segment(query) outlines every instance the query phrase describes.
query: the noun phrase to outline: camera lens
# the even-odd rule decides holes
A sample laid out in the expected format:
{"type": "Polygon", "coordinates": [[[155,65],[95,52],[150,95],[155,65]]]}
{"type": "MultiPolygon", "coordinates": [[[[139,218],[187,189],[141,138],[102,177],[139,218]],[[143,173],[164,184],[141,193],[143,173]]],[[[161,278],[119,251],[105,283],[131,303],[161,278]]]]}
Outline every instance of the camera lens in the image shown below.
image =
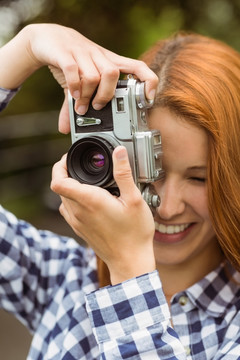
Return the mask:
{"type": "Polygon", "coordinates": [[[108,166],[108,161],[105,150],[98,147],[100,146],[98,145],[89,144],[89,148],[85,149],[83,149],[83,153],[79,159],[81,168],[84,172],[85,174],[94,175],[95,175],[101,172],[103,176],[105,170],[107,170],[108,166]]]}
{"type": "Polygon", "coordinates": [[[96,136],[86,137],[79,140],[73,144],[68,153],[67,160],[67,165],[69,174],[72,178],[76,179],[82,183],[104,187],[108,185],[113,182],[113,177],[112,154],[114,147],[106,139],[96,136]]]}
{"type": "Polygon", "coordinates": [[[102,153],[94,152],[89,156],[90,160],[89,161],[92,167],[98,169],[104,168],[103,167],[105,163],[105,159],[103,154],[102,153]]]}

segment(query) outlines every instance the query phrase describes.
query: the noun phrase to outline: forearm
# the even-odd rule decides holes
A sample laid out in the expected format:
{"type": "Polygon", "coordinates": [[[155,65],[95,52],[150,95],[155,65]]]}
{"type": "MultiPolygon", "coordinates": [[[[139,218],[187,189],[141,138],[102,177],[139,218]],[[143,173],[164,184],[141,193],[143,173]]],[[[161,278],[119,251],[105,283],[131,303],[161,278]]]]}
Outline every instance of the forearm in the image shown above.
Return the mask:
{"type": "MultiPolygon", "coordinates": [[[[69,269],[73,264],[68,260],[70,253],[75,251],[76,248],[80,255],[80,248],[72,239],[68,239],[47,231],[38,231],[31,225],[23,221],[19,220],[12,214],[0,207],[0,307],[12,313],[20,319],[33,331],[38,321],[42,316],[42,312],[44,308],[49,302],[53,291],[58,285],[59,278],[66,276],[66,272],[62,269],[69,269]],[[54,270],[52,264],[52,260],[45,254],[49,254],[50,252],[54,258],[54,270]]],[[[83,248],[82,257],[85,250],[83,248]]]]}
{"type": "Polygon", "coordinates": [[[18,87],[35,71],[43,65],[34,58],[31,53],[30,41],[31,35],[31,25],[26,27],[22,30],[9,42],[0,49],[0,86],[9,89],[13,89],[18,87]]]}

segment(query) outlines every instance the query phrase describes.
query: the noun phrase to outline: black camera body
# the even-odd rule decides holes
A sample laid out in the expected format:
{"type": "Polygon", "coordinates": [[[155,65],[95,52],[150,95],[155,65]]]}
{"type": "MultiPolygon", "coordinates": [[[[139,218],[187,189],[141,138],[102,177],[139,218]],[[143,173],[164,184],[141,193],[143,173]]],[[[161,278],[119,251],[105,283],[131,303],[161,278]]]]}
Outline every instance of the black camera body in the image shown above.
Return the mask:
{"type": "Polygon", "coordinates": [[[159,130],[149,130],[147,124],[147,110],[152,104],[145,99],[144,82],[140,82],[133,78],[127,80],[119,80],[115,92],[113,99],[101,110],[96,110],[90,105],[87,113],[83,116],[77,114],[74,109],[74,100],[69,94],[69,104],[72,144],[67,157],[67,165],[69,176],[83,183],[102,187],[119,197],[119,190],[115,182],[113,175],[112,153],[115,147],[122,145],[126,147],[128,154],[134,180],[149,205],[155,207],[159,205],[156,195],[152,194],[148,185],[158,180],[163,176],[162,165],[162,157],[161,136],[159,130]]]}

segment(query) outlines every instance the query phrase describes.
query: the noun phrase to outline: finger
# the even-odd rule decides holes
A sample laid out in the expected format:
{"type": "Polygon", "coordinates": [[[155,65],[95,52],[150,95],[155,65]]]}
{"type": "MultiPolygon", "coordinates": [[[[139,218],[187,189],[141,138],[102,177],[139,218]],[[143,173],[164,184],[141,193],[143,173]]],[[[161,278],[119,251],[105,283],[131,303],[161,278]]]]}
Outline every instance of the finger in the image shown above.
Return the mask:
{"type": "Polygon", "coordinates": [[[64,89],[68,88],[70,92],[72,97],[76,100],[75,104],[75,108],[76,112],[82,115],[86,113],[91,98],[98,84],[100,79],[100,75],[93,62],[91,58],[86,56],[81,55],[78,59],[69,58],[65,57],[58,66],[61,66],[62,70],[57,67],[51,65],[49,68],[52,73],[54,77],[58,82],[64,89]]]}
{"type": "Polygon", "coordinates": [[[50,188],[51,186],[52,191],[53,191],[58,194],[58,195],[67,197],[68,191],[71,187],[72,186],[72,182],[75,182],[75,180],[71,178],[69,178],[67,169],[66,160],[66,155],[65,155],[56,163],[55,163],[52,169],[52,178],[50,188]]]}
{"type": "Polygon", "coordinates": [[[112,98],[114,95],[117,84],[119,77],[120,72],[117,66],[116,66],[110,61],[105,57],[99,49],[94,48],[94,50],[88,57],[82,58],[78,63],[81,70],[81,98],[77,102],[75,109],[79,114],[83,114],[87,111],[87,107],[92,96],[97,87],[97,91],[92,103],[94,108],[98,110],[102,109],[112,98]]]}
{"type": "Polygon", "coordinates": [[[145,94],[147,99],[150,100],[154,100],[155,95],[158,84],[158,78],[156,74],[142,61],[129,58],[115,54],[114,53],[104,49],[105,56],[112,60],[111,61],[117,65],[122,73],[135,75],[140,81],[145,81],[146,84],[145,89],[145,94]]]}
{"type": "Polygon", "coordinates": [[[95,96],[92,103],[95,110],[99,110],[105,106],[109,101],[111,101],[115,93],[116,87],[119,79],[120,73],[119,67],[112,63],[114,62],[108,60],[104,54],[98,49],[93,52],[92,58],[95,64],[99,71],[100,75],[100,79],[98,88],[95,96]]]}
{"type": "Polygon", "coordinates": [[[88,205],[88,203],[94,203],[98,201],[98,197],[101,196],[101,192],[103,189],[92,186],[91,185],[83,184],[74,179],[69,177],[67,169],[66,160],[66,155],[64,155],[61,160],[54,164],[52,171],[51,189],[59,195],[71,200],[76,201],[80,203],[88,205]]]}
{"type": "Polygon", "coordinates": [[[61,200],[62,202],[59,208],[59,211],[62,216],[63,216],[70,226],[72,226],[74,215],[73,217],[72,210],[72,205],[73,201],[69,200],[62,196],[61,195],[61,200]],[[70,201],[70,205],[69,203],[70,201]]]}
{"type": "Polygon", "coordinates": [[[113,155],[113,168],[114,178],[117,184],[120,191],[121,197],[123,200],[128,202],[136,196],[138,197],[140,193],[134,182],[132,174],[132,171],[129,163],[128,156],[126,148],[122,146],[119,146],[114,150],[113,155]]]}
{"type": "Polygon", "coordinates": [[[68,175],[67,166],[66,162],[67,154],[64,154],[60,160],[54,164],[53,168],[52,169],[52,177],[54,180],[59,178],[60,180],[61,181],[68,178],[69,177],[68,175]]]}
{"type": "Polygon", "coordinates": [[[90,100],[100,81],[101,76],[100,75],[99,70],[95,65],[90,55],[83,55],[81,54],[76,60],[78,65],[80,78],[81,78],[81,91],[80,96],[77,100],[75,106],[75,110],[81,115],[85,114],[88,108],[90,100]]]}
{"type": "Polygon", "coordinates": [[[80,223],[79,220],[76,221],[76,225],[75,222],[74,214],[72,214],[71,207],[68,203],[69,200],[65,201],[67,200],[63,197],[62,198],[62,202],[59,208],[59,211],[62,216],[65,220],[71,227],[75,233],[83,239],[83,235],[84,234],[80,233],[79,228],[80,223]],[[76,226],[77,223],[78,226],[76,226]]]}
{"type": "Polygon", "coordinates": [[[75,59],[71,56],[61,56],[60,59],[59,66],[62,71],[65,78],[66,84],[66,86],[69,90],[73,98],[76,99],[80,98],[81,92],[81,86],[80,81],[79,68],[77,63],[75,59]]]}
{"type": "Polygon", "coordinates": [[[64,101],[61,108],[59,115],[58,128],[60,132],[64,134],[68,134],[70,131],[70,121],[69,116],[68,97],[68,93],[67,89],[64,89],[65,96],[64,101]]]}
{"type": "Polygon", "coordinates": [[[67,209],[64,205],[63,202],[62,202],[59,207],[59,211],[61,215],[62,215],[68,224],[70,225],[71,218],[69,213],[67,209]]]}

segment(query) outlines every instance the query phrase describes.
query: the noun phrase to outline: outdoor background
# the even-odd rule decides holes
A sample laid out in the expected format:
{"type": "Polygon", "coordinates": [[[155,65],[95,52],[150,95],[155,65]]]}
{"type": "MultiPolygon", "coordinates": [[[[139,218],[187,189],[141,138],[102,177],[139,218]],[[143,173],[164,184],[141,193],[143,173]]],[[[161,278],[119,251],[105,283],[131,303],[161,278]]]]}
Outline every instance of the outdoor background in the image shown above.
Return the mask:
{"type": "MultiPolygon", "coordinates": [[[[240,51],[240,0],[135,0],[15,0],[0,0],[0,47],[11,38],[24,26],[29,23],[52,22],[72,27],[99,44],[122,55],[136,58],[145,50],[158,39],[167,37],[179,30],[193,31],[223,40],[236,49],[240,51]]],[[[67,151],[70,145],[70,137],[58,134],[57,130],[58,114],[63,98],[62,90],[55,82],[47,68],[43,68],[36,73],[23,85],[21,90],[0,117],[0,197],[2,205],[13,212],[19,217],[31,222],[38,227],[49,229],[67,235],[73,236],[72,232],[58,213],[59,199],[49,189],[52,165],[67,151]]],[[[0,315],[0,358],[5,360],[22,360],[26,358],[31,337],[25,329],[9,315],[1,310],[0,315]]]]}

